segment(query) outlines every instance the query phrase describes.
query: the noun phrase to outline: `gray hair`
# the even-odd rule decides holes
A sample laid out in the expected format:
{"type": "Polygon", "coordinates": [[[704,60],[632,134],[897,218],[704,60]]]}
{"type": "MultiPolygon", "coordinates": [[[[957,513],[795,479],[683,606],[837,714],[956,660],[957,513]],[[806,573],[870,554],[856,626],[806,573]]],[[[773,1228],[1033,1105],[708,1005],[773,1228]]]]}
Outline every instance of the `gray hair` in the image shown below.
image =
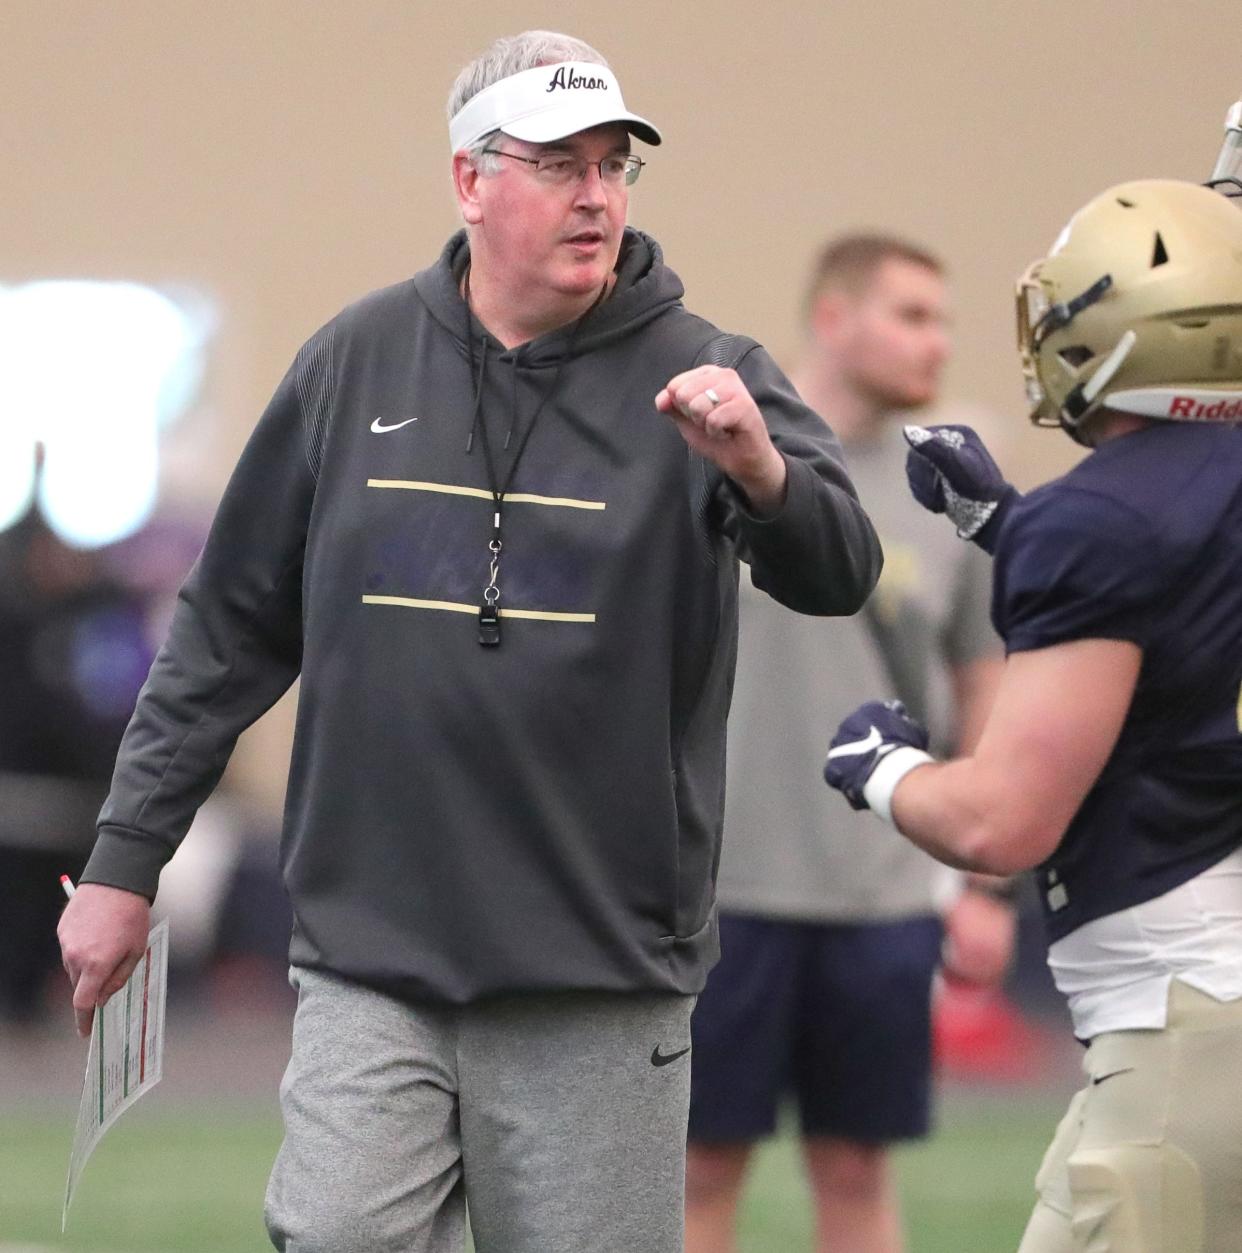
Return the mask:
{"type": "MultiPolygon", "coordinates": [[[[450,121],[471,98],[498,81],[529,69],[565,61],[583,61],[608,66],[606,59],[588,44],[571,36],[547,30],[529,30],[513,36],[500,37],[481,55],[460,71],[451,88],[447,104],[447,116],[450,121]]],[[[483,155],[483,150],[491,144],[498,132],[493,130],[468,146],[467,153],[480,173],[494,173],[500,163],[496,158],[483,155]]]]}

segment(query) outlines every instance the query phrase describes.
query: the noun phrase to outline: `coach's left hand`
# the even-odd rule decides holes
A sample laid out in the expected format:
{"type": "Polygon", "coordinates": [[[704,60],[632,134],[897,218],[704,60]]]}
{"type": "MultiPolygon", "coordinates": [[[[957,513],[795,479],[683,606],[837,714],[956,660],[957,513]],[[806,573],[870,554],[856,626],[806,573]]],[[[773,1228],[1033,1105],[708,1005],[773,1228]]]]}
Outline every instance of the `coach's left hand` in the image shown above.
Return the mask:
{"type": "Polygon", "coordinates": [[[707,364],[675,376],[655,398],[656,409],[671,416],[687,445],[721,469],[746,496],[753,511],[762,516],[770,516],[778,512],[785,498],[786,462],[773,444],[762,415],[737,371],[707,364]]]}

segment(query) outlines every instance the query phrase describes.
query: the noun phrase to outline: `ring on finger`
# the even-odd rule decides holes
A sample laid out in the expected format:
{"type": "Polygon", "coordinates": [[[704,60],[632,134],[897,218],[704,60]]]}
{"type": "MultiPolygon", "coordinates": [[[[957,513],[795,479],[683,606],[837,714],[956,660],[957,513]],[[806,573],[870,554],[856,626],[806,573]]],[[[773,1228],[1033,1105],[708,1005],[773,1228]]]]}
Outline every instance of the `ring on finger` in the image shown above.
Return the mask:
{"type": "Polygon", "coordinates": [[[708,387],[703,393],[713,408],[722,403],[720,397],[717,393],[714,388],[708,387]]]}

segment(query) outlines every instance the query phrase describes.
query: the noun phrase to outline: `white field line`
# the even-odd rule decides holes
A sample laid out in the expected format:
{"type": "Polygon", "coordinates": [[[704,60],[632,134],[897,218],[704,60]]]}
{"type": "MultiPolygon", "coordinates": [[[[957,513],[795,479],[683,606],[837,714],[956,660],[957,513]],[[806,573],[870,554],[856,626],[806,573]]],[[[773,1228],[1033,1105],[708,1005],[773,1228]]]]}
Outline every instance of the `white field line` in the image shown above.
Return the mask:
{"type": "Polygon", "coordinates": [[[64,1245],[53,1246],[27,1244],[0,1243],[0,1253],[63,1253],[64,1245]]]}

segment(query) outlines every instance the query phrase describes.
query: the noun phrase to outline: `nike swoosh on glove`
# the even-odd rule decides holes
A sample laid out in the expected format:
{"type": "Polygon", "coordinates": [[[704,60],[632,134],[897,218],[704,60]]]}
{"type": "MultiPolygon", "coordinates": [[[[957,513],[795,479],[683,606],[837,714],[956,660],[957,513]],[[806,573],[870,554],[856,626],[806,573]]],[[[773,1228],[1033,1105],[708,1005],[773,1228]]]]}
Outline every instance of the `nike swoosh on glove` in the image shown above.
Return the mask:
{"type": "MultiPolygon", "coordinates": [[[[927,753],[928,733],[922,725],[908,714],[902,701],[867,702],[842,721],[832,740],[823,771],[824,777],[829,786],[843,793],[853,808],[857,810],[876,807],[874,792],[868,790],[868,784],[879,765],[897,750],[909,750],[901,755],[911,759],[906,768],[900,770],[897,777],[903,777],[907,770],[932,759],[927,753]]],[[[876,810],[886,820],[892,820],[886,803],[876,810]]]]}
{"type": "Polygon", "coordinates": [[[907,455],[906,472],[912,494],[921,505],[932,512],[946,514],[955,525],[959,537],[971,540],[986,551],[992,553],[1004,519],[1021,496],[1007,481],[977,433],[970,427],[958,425],[939,425],[928,427],[909,425],[903,428],[910,449],[907,455]]]}

